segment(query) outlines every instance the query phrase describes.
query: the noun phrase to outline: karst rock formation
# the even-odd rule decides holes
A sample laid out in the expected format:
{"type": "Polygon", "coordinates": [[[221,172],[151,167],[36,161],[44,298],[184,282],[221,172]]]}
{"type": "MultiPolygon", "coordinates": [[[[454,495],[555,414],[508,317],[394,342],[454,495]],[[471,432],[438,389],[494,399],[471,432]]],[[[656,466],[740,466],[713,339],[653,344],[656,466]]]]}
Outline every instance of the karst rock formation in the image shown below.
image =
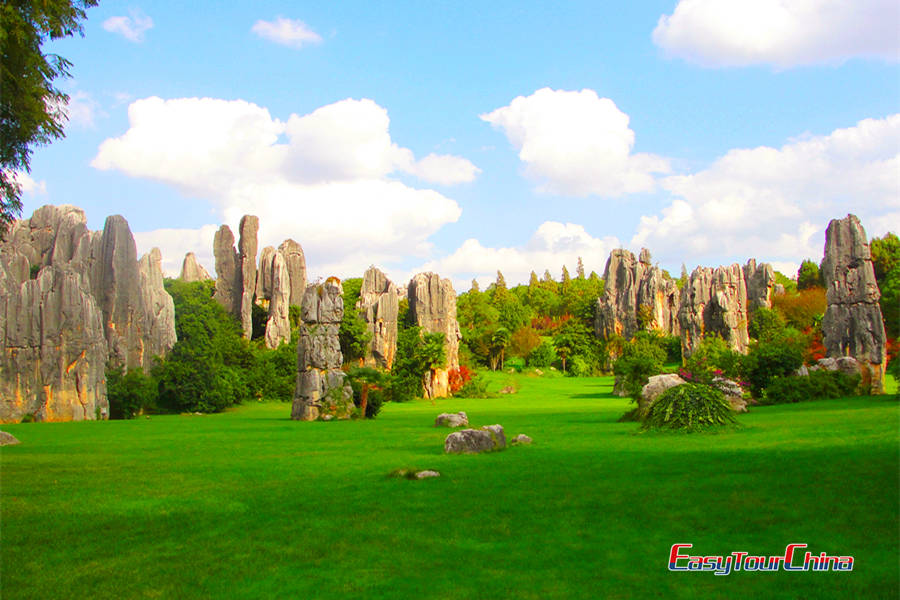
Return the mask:
{"type": "Polygon", "coordinates": [[[188,252],[185,256],[179,278],[185,282],[206,281],[212,279],[206,269],[198,262],[194,252],[188,252]]]}
{"type": "Polygon", "coordinates": [[[306,267],[302,246],[293,240],[287,239],[276,249],[269,245],[261,251],[255,291],[257,303],[268,310],[265,341],[268,348],[275,348],[281,343],[290,341],[291,334],[288,308],[292,305],[301,306],[306,285],[306,267]]]}
{"type": "Polygon", "coordinates": [[[441,333],[445,335],[445,347],[446,365],[442,368],[434,368],[424,375],[423,384],[425,396],[429,398],[446,397],[450,395],[449,384],[449,371],[459,368],[458,352],[461,335],[459,325],[456,318],[456,294],[449,279],[441,279],[437,274],[428,272],[415,275],[408,285],[407,296],[409,303],[409,310],[416,324],[428,333],[441,333]]]}
{"type": "Polygon", "coordinates": [[[638,259],[628,250],[618,249],[611,252],[604,271],[604,294],[597,301],[595,309],[595,333],[604,340],[616,335],[631,339],[637,331],[644,329],[659,331],[667,335],[679,335],[679,323],[676,317],[679,304],[679,290],[674,280],[665,277],[661,269],[652,265],[649,250],[642,249],[638,259]]]}
{"type": "Polygon", "coordinates": [[[126,369],[150,366],[154,356],[164,356],[175,343],[174,304],[162,285],[161,258],[157,248],[137,261],[135,240],[125,219],[117,215],[107,217],[103,231],[88,231],[86,217],[80,208],[66,205],[40,207],[30,218],[13,222],[0,245],[0,388],[0,421],[17,421],[28,415],[46,421],[104,418],[108,417],[105,377],[106,362],[126,369]]]}
{"type": "Polygon", "coordinates": [[[367,325],[367,329],[371,336],[364,361],[366,366],[391,369],[395,357],[397,344],[399,299],[396,286],[389,280],[383,272],[373,266],[366,271],[362,282],[359,301],[356,307],[367,325]]]}
{"type": "Polygon", "coordinates": [[[217,277],[214,298],[231,314],[239,320],[245,338],[250,339],[252,332],[252,308],[256,287],[256,257],[258,246],[257,236],[259,225],[258,216],[246,215],[240,220],[238,247],[234,248],[234,236],[228,225],[222,225],[215,234],[213,247],[217,277]]]}
{"type": "Polygon", "coordinates": [[[749,345],[747,288],[742,267],[736,263],[729,266],[721,266],[714,269],[709,267],[696,267],[681,292],[681,301],[678,317],[681,329],[682,354],[686,359],[696,350],[705,335],[719,335],[726,341],[731,349],[745,354],[749,345]]]}
{"type": "Polygon", "coordinates": [[[298,355],[298,374],[291,415],[293,420],[341,419],[350,417],[354,409],[352,390],[341,367],[343,361],[338,334],[343,314],[343,291],[340,281],[330,277],[325,283],[308,285],[302,301],[302,322],[297,351],[298,355]]]}
{"type": "Polygon", "coordinates": [[[843,219],[832,220],[828,225],[822,269],[826,288],[827,308],[822,322],[823,340],[828,357],[850,356],[858,361],[862,378],[862,385],[876,394],[883,393],[886,362],[886,336],[881,308],[879,304],[880,292],[876,280],[866,233],[855,215],[849,215],[843,219]]]}

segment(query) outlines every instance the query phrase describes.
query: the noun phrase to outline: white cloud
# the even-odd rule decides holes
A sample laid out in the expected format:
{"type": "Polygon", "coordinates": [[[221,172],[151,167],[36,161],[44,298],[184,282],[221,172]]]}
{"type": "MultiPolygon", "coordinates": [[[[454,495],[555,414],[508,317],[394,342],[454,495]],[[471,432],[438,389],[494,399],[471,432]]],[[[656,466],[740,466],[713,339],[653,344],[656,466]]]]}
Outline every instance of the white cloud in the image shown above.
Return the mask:
{"type": "Polygon", "coordinates": [[[84,128],[94,128],[96,117],[102,114],[100,106],[93,98],[90,94],[81,90],[69,94],[69,102],[62,109],[68,118],[69,124],[84,128]]]}
{"type": "Polygon", "coordinates": [[[854,57],[878,58],[896,62],[900,56],[900,38],[897,34],[897,24],[900,20],[900,5],[894,0],[855,0],[851,2],[839,0],[680,0],[672,14],[661,16],[653,33],[653,41],[669,55],[707,66],[741,66],[753,64],[771,64],[781,68],[810,64],[837,64],[854,57]]]}
{"type": "Polygon", "coordinates": [[[109,32],[118,34],[132,42],[139,43],[144,41],[144,33],[153,27],[153,20],[139,11],[131,11],[131,16],[114,16],[107,19],[103,22],[102,27],[109,32]]]}
{"type": "Polygon", "coordinates": [[[31,195],[43,195],[47,193],[47,188],[45,180],[37,181],[27,173],[18,171],[12,173],[12,180],[19,185],[23,193],[31,195]]]}
{"type": "Polygon", "coordinates": [[[304,45],[321,43],[322,37],[301,21],[279,17],[273,21],[258,20],[252,27],[251,31],[260,37],[279,44],[300,49],[304,45]]]}
{"type": "Polygon", "coordinates": [[[614,237],[594,238],[581,225],[548,221],[541,224],[527,243],[516,247],[485,247],[477,239],[468,239],[453,253],[445,257],[427,262],[415,272],[433,271],[452,279],[458,292],[468,290],[471,279],[476,278],[482,286],[495,280],[498,268],[503,274],[508,285],[528,282],[532,270],[541,278],[545,270],[549,270],[555,279],[559,279],[563,265],[567,267],[571,275],[575,276],[578,257],[582,258],[587,273],[593,270],[602,275],[610,251],[620,246],[619,240],[614,237]]]}
{"type": "Polygon", "coordinates": [[[443,185],[450,185],[469,182],[473,181],[481,171],[481,170],[468,160],[461,157],[449,155],[439,155],[432,153],[406,167],[404,170],[416,176],[422,180],[443,185]]]}
{"type": "Polygon", "coordinates": [[[900,113],[881,119],[866,119],[849,128],[835,130],[826,136],[807,136],[790,142],[778,149],[767,147],[732,150],[699,173],[667,177],[660,184],[676,197],[659,215],[643,216],[631,244],[645,246],[660,253],[663,259],[677,264],[686,255],[701,260],[727,255],[798,264],[803,258],[819,259],[823,253],[824,231],[829,221],[853,213],[859,216],[869,236],[880,235],[900,222],[900,113]]]}
{"type": "MultiPolygon", "coordinates": [[[[273,118],[266,109],[247,102],[192,98],[168,100],[153,97],[136,101],[129,106],[129,129],[121,137],[104,140],[91,166],[103,170],[118,170],[132,176],[150,178],[176,186],[189,195],[208,199],[234,231],[242,215],[253,214],[260,218],[260,246],[276,245],[289,236],[302,244],[313,270],[325,276],[359,274],[371,263],[384,265],[414,257],[426,258],[432,249],[428,238],[444,225],[457,221],[461,211],[456,202],[433,190],[412,188],[387,176],[416,165],[412,152],[391,142],[387,112],[371,100],[344,100],[321,108],[305,116],[292,115],[285,123],[273,118]]],[[[191,246],[201,233],[185,234],[189,242],[178,246],[179,236],[169,230],[147,233],[147,246],[160,245],[166,260],[181,259],[186,251],[205,252],[211,245],[191,246]]]]}
{"type": "Polygon", "coordinates": [[[139,257],[148,252],[154,247],[162,248],[162,270],[166,276],[176,277],[180,274],[184,256],[189,252],[194,252],[199,263],[206,267],[211,276],[215,277],[213,249],[213,241],[218,225],[209,224],[196,229],[160,229],[148,232],[135,232],[134,236],[139,257]]]}
{"type": "Polygon", "coordinates": [[[575,196],[599,195],[614,196],[653,190],[655,173],[669,172],[668,160],[651,154],[632,154],[635,136],[629,125],[629,118],[609,98],[599,98],[595,91],[588,89],[577,92],[543,88],[526,97],[518,96],[509,105],[481,115],[481,119],[502,130],[519,153],[519,157],[526,165],[526,173],[540,182],[542,191],[575,196]]]}

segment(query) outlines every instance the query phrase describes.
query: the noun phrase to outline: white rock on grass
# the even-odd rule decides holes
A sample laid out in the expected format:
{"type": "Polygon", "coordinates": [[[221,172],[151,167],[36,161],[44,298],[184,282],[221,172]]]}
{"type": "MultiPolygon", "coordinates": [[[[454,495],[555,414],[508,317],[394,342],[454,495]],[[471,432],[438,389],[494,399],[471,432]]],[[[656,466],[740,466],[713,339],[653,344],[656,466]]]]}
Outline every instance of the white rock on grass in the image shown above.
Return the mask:
{"type": "Polygon", "coordinates": [[[441,427],[441,426],[454,428],[470,424],[466,413],[461,411],[457,413],[445,413],[439,414],[435,420],[435,427],[441,427]]]}

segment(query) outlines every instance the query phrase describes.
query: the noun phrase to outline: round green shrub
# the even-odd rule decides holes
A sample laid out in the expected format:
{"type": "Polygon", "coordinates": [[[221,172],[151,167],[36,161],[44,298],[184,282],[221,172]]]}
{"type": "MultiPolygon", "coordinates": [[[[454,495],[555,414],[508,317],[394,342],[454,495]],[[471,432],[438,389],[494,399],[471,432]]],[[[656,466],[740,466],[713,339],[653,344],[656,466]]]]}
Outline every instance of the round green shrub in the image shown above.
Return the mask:
{"type": "Polygon", "coordinates": [[[860,375],[848,375],[839,371],[829,371],[819,370],[810,372],[808,376],[791,376],[777,377],[770,381],[759,401],[762,404],[771,404],[794,403],[805,401],[846,397],[855,395],[860,382],[860,375]]]}
{"type": "Polygon", "coordinates": [[[666,390],[650,407],[642,425],[642,429],[660,429],[690,432],[698,431],[711,427],[731,424],[735,422],[730,405],[725,399],[721,391],[703,384],[686,383],[666,390]]]}

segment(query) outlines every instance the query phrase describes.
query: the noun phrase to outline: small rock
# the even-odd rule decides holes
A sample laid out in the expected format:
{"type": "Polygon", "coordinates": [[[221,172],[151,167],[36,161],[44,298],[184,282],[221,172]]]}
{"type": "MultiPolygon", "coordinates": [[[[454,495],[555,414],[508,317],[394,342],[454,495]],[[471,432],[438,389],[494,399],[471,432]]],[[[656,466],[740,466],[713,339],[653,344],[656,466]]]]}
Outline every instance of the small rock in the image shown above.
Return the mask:
{"type": "Polygon", "coordinates": [[[513,394],[517,392],[517,390],[512,386],[506,386],[500,390],[499,391],[500,394],[513,394]]]}
{"type": "Polygon", "coordinates": [[[334,419],[334,416],[330,414],[327,414],[322,417],[323,422],[324,421],[330,421],[334,419]]]}
{"type": "Polygon", "coordinates": [[[670,388],[686,383],[683,379],[676,374],[663,374],[650,377],[647,384],[642,389],[642,396],[639,405],[640,410],[643,414],[648,410],[651,404],[664,392],[670,388]]]}
{"type": "Polygon", "coordinates": [[[801,365],[801,367],[795,372],[795,376],[808,376],[809,374],[810,369],[805,365],[801,365]]]}
{"type": "Polygon", "coordinates": [[[726,398],[729,402],[733,411],[739,413],[744,413],[748,412],[747,405],[747,401],[739,396],[730,396],[726,398]]]}
{"type": "Polygon", "coordinates": [[[470,424],[466,413],[461,411],[457,413],[441,413],[435,420],[435,427],[441,427],[441,426],[453,428],[470,424]]]}
{"type": "Polygon", "coordinates": [[[542,370],[538,368],[535,368],[534,373],[540,376],[544,374],[542,370]]]}
{"type": "Polygon", "coordinates": [[[0,431],[0,446],[15,445],[21,442],[11,434],[7,432],[0,431]]]}
{"type": "Polygon", "coordinates": [[[445,453],[478,453],[506,448],[506,440],[502,426],[498,425],[483,426],[480,430],[468,429],[451,433],[445,440],[445,453]]]}
{"type": "Polygon", "coordinates": [[[516,445],[531,444],[533,440],[528,436],[524,434],[519,434],[511,441],[511,445],[516,445]]]}
{"type": "Polygon", "coordinates": [[[432,470],[422,470],[424,471],[419,471],[415,473],[415,478],[420,479],[437,477],[441,476],[439,472],[432,470]]]}
{"type": "Polygon", "coordinates": [[[496,424],[482,427],[482,430],[489,432],[493,441],[493,449],[502,449],[506,447],[506,439],[502,425],[496,424]]]}

